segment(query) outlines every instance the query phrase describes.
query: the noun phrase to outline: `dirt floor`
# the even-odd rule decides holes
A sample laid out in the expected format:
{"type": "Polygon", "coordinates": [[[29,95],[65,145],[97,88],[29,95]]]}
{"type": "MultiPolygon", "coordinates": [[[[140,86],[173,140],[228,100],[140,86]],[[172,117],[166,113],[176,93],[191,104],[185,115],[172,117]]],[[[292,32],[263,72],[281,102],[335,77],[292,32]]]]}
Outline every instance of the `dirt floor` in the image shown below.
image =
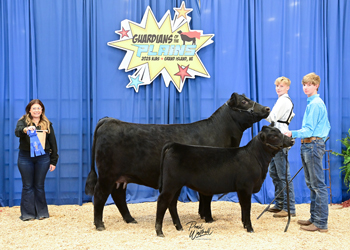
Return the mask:
{"type": "Polygon", "coordinates": [[[139,224],[125,224],[115,205],[105,206],[104,213],[105,231],[96,231],[93,222],[93,206],[91,202],[81,206],[75,205],[49,206],[50,218],[41,221],[37,220],[24,222],[19,219],[20,213],[19,207],[0,207],[0,249],[260,249],[349,249],[350,243],[350,208],[339,205],[329,206],[329,231],[326,233],[302,231],[297,223],[297,219],[309,219],[309,204],[297,205],[297,217],[292,217],[288,230],[284,232],[287,222],[287,218],[273,218],[271,213],[265,212],[258,221],[257,219],[266,206],[256,203],[252,204],[252,223],[255,233],[249,233],[242,227],[240,207],[238,203],[220,201],[212,203],[212,211],[215,222],[207,224],[198,217],[198,202],[190,203],[178,203],[178,211],[184,230],[178,232],[173,225],[168,211],[165,217],[163,226],[164,238],[156,237],[155,226],[156,202],[149,203],[129,204],[130,212],[139,224]],[[199,237],[195,238],[197,232],[199,237]]]}

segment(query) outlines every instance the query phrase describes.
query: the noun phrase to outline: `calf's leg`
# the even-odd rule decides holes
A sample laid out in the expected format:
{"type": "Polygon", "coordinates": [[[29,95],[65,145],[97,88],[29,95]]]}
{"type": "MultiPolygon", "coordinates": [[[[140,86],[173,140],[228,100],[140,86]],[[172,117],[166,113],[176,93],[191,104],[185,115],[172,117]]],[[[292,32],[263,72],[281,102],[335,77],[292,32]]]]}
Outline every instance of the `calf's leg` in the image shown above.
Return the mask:
{"type": "Polygon", "coordinates": [[[200,198],[199,203],[199,214],[201,218],[202,219],[206,219],[204,220],[208,223],[210,223],[214,221],[212,217],[211,210],[211,205],[212,197],[214,196],[206,196],[200,193],[199,194],[200,198]]]}
{"type": "Polygon", "coordinates": [[[115,204],[118,208],[118,209],[122,216],[124,221],[128,223],[137,223],[137,222],[131,215],[128,209],[126,201],[126,187],[124,190],[123,186],[121,186],[117,189],[114,187],[112,191],[111,195],[113,199],[115,204]]]}
{"type": "Polygon", "coordinates": [[[156,232],[157,236],[161,237],[165,237],[164,236],[162,229],[162,226],[165,213],[170,204],[172,200],[174,195],[170,194],[172,193],[167,193],[163,192],[159,195],[157,202],[156,220],[155,227],[156,232]]]}
{"type": "Polygon", "coordinates": [[[171,215],[173,222],[174,225],[178,231],[183,230],[183,228],[180,221],[177,210],[177,204],[178,198],[181,192],[181,188],[174,196],[174,197],[171,202],[169,206],[169,211],[171,215]]]}
{"type": "Polygon", "coordinates": [[[237,193],[238,195],[239,201],[241,208],[242,220],[244,228],[248,229],[247,230],[247,232],[254,232],[253,228],[252,227],[250,215],[251,209],[251,192],[242,191],[238,191],[237,193]]]}

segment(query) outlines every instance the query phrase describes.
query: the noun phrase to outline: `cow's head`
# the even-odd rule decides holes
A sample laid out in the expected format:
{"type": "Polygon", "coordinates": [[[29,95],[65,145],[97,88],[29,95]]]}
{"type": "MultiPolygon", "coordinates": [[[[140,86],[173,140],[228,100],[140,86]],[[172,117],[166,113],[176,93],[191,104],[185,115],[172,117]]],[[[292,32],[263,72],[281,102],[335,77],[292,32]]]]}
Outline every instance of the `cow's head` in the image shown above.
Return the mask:
{"type": "MultiPolygon", "coordinates": [[[[252,123],[257,122],[261,120],[262,119],[267,118],[270,112],[270,108],[266,106],[262,106],[262,105],[247,98],[244,94],[240,95],[236,93],[232,93],[231,98],[225,103],[233,110],[239,112],[243,114],[247,117],[247,119],[251,118],[253,120],[248,122],[252,123]]],[[[252,124],[251,123],[248,127],[252,126],[252,124]]]]}
{"type": "Polygon", "coordinates": [[[283,148],[290,147],[294,145],[295,141],[294,139],[285,135],[281,133],[279,129],[273,127],[273,123],[269,126],[263,126],[262,130],[259,132],[258,136],[261,141],[267,146],[270,148],[276,153],[283,148]]]}

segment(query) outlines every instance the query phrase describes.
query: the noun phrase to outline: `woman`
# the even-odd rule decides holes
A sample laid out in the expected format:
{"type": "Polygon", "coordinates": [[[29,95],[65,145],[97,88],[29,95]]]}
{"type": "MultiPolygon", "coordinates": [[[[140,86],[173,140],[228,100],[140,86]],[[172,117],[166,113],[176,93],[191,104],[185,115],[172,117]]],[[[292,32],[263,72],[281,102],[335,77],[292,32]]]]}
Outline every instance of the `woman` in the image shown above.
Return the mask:
{"type": "Polygon", "coordinates": [[[45,115],[45,108],[42,102],[38,99],[34,99],[25,107],[26,114],[19,119],[15,130],[15,134],[19,139],[18,167],[21,174],[23,184],[21,202],[20,206],[21,214],[20,219],[24,221],[38,219],[40,220],[49,217],[48,208],[45,195],[44,185],[47,172],[55,170],[58,159],[56,140],[52,124],[45,115]],[[27,134],[28,129],[29,131],[40,130],[46,131],[45,150],[45,154],[35,156],[31,158],[30,145],[30,138],[27,134]]]}

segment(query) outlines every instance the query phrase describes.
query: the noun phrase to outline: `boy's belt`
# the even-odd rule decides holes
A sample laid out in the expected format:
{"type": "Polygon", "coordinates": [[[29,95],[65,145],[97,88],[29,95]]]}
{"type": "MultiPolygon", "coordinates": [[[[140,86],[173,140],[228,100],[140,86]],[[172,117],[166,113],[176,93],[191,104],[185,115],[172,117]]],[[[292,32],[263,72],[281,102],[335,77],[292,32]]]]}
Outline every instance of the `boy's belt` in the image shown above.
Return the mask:
{"type": "Polygon", "coordinates": [[[321,139],[323,138],[317,137],[311,137],[307,138],[301,139],[301,143],[311,143],[312,141],[321,139]]]}

